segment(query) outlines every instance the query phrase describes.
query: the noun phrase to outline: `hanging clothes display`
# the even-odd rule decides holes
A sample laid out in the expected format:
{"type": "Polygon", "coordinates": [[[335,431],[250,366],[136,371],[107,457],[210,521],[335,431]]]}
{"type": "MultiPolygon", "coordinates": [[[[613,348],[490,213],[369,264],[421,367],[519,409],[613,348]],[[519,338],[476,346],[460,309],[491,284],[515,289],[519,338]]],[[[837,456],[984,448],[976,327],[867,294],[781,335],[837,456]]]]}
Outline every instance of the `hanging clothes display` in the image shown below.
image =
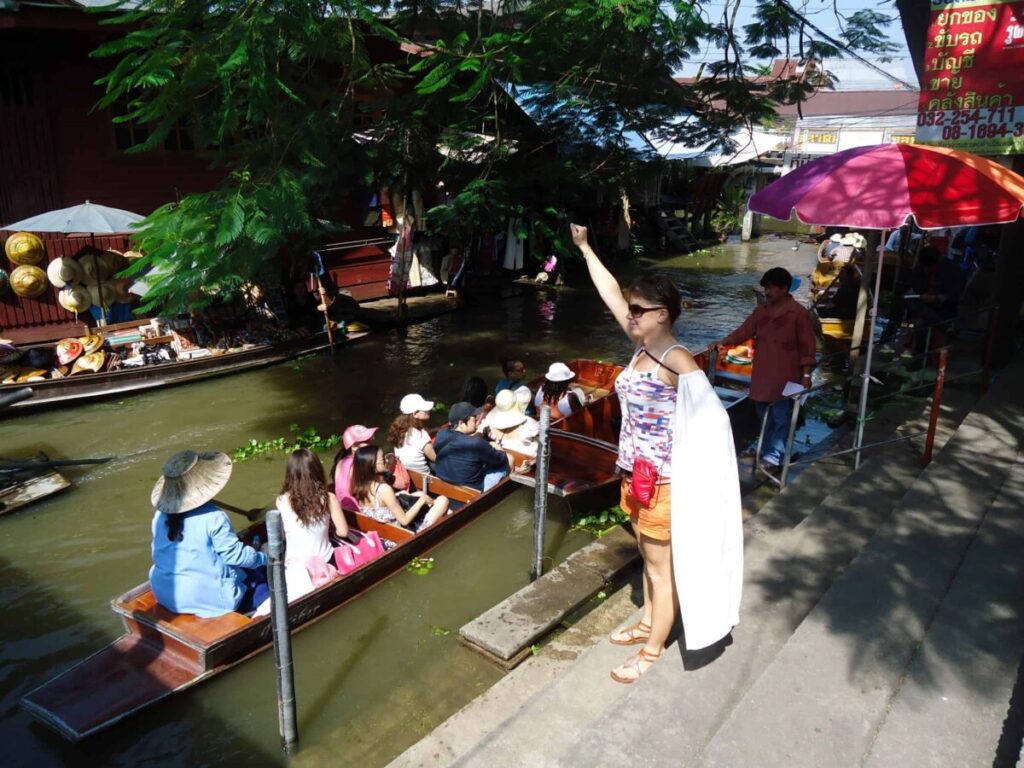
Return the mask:
{"type": "Polygon", "coordinates": [[[525,244],[525,238],[521,238],[517,236],[525,227],[524,222],[518,218],[514,218],[509,221],[507,233],[503,268],[512,271],[517,271],[523,269],[523,263],[525,244]]]}

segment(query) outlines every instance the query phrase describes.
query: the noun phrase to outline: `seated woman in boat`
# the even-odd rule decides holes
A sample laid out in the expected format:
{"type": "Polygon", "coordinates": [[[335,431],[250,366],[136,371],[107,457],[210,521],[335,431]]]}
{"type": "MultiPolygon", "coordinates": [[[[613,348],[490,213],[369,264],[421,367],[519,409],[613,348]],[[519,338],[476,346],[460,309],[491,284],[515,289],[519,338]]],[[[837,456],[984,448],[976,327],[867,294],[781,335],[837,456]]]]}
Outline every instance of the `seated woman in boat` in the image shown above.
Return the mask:
{"type": "Polygon", "coordinates": [[[567,366],[559,361],[550,365],[545,375],[544,382],[542,386],[535,395],[534,402],[538,409],[544,404],[550,405],[553,419],[568,416],[585,405],[586,397],[579,388],[569,389],[570,383],[577,375],[567,366]]]}
{"type": "Polygon", "coordinates": [[[430,496],[422,491],[397,493],[385,480],[387,469],[382,450],[373,443],[358,448],[354,455],[351,491],[352,496],[359,505],[358,512],[385,523],[400,525],[413,533],[429,526],[445,515],[449,508],[449,499],[442,495],[432,500],[430,496]]]}
{"type": "Polygon", "coordinates": [[[334,480],[334,492],[343,509],[358,510],[358,504],[352,497],[350,489],[351,485],[354,450],[370,443],[379,428],[371,428],[358,424],[349,426],[344,432],[342,442],[343,448],[336,454],[331,474],[334,480]]]}
{"type": "Polygon", "coordinates": [[[494,397],[495,396],[488,394],[486,382],[480,377],[474,376],[467,379],[460,388],[456,401],[458,402],[463,401],[469,402],[476,407],[493,407],[494,397]]]}
{"type": "Polygon", "coordinates": [[[394,448],[395,454],[405,467],[426,474],[432,472],[428,462],[433,462],[436,458],[430,436],[425,428],[430,416],[434,403],[425,399],[417,393],[404,396],[400,403],[401,414],[394,420],[388,431],[388,440],[394,448]]]}
{"type": "Polygon", "coordinates": [[[539,433],[539,423],[534,419],[525,415],[518,407],[515,395],[511,390],[504,390],[497,395],[495,408],[485,418],[486,433],[495,446],[504,451],[511,451],[531,457],[536,457],[539,433]]]}
{"type": "Polygon", "coordinates": [[[333,564],[334,551],[329,535],[332,524],[337,538],[346,538],[349,530],[342,508],[336,496],[328,491],[326,476],[323,465],[318,457],[308,449],[298,449],[292,453],[288,460],[282,490],[276,501],[276,508],[281,514],[286,544],[286,565],[294,564],[304,567],[310,558],[318,558],[324,562],[333,564]]]}
{"type": "Polygon", "coordinates": [[[522,382],[526,373],[526,367],[524,362],[517,358],[507,358],[500,361],[503,377],[498,380],[495,389],[495,395],[504,389],[516,389],[522,382]]]}
{"type": "Polygon", "coordinates": [[[151,501],[156,511],[152,523],[152,565],[149,576],[151,588],[158,603],[172,611],[211,619],[233,611],[248,613],[269,596],[266,578],[266,556],[238,538],[225,512],[212,499],[225,486],[232,472],[232,461],[225,453],[182,451],[168,459],[151,494],[151,501]]]}

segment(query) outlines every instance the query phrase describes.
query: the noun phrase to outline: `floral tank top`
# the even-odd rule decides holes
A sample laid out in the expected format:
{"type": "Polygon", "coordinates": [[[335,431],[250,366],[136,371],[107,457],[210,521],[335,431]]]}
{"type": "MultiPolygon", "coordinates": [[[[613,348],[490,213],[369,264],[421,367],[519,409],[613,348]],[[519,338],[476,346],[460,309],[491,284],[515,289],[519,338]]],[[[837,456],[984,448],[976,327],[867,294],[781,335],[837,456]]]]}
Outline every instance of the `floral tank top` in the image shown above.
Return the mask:
{"type": "MultiPolygon", "coordinates": [[[[624,470],[631,471],[637,454],[650,460],[658,470],[662,482],[669,482],[671,477],[671,458],[673,438],[673,422],[677,398],[677,389],[658,379],[657,370],[643,372],[634,370],[634,363],[644,351],[640,348],[615,382],[615,389],[619,398],[622,415],[617,465],[624,470]]],[[[661,363],[670,350],[682,345],[675,345],[665,351],[658,362],[661,363]]]]}

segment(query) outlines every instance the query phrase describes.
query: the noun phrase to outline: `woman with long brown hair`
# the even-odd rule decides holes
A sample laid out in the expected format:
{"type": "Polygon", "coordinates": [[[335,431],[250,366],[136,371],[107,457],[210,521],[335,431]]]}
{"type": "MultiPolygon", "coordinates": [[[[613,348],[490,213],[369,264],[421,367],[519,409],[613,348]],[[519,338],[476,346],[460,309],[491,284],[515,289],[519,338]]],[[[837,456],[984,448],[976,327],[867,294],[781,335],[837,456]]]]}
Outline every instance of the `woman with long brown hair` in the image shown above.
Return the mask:
{"type": "Polygon", "coordinates": [[[286,543],[286,562],[303,566],[310,557],[317,557],[328,563],[333,563],[333,547],[330,541],[330,528],[333,523],[337,538],[347,537],[349,530],[341,506],[336,496],[328,490],[325,470],[319,458],[308,449],[298,449],[292,453],[288,460],[282,489],[275,506],[281,513],[286,543]]]}
{"type": "Polygon", "coordinates": [[[388,440],[393,447],[395,454],[405,467],[427,475],[431,471],[428,462],[436,459],[430,436],[426,429],[434,403],[417,394],[411,394],[403,397],[400,403],[400,415],[396,417],[388,431],[388,440]]]}
{"type": "Polygon", "coordinates": [[[411,531],[416,532],[434,523],[448,511],[449,499],[442,495],[433,500],[423,491],[397,493],[385,480],[386,467],[383,453],[377,445],[371,444],[356,449],[353,465],[351,494],[360,506],[359,512],[384,523],[397,524],[411,531]]]}

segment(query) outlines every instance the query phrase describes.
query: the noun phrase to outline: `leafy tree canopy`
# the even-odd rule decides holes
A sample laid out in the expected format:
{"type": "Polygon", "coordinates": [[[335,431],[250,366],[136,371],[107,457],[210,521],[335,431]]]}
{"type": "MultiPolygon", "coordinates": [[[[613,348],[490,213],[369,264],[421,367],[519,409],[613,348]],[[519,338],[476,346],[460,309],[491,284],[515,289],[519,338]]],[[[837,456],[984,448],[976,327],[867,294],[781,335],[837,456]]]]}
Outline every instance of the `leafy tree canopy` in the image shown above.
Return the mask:
{"type": "Polygon", "coordinates": [[[138,239],[147,256],[136,268],[159,267],[143,309],[192,307],[275,268],[283,245],[299,253],[352,201],[363,201],[379,185],[426,188],[442,180],[453,197],[429,215],[432,227],[493,226],[524,205],[554,214],[592,204],[595,190],[627,187],[657,168],[637,138],[640,133],[698,145],[721,140],[738,126],[770,119],[777,104],[798,101],[812,92],[809,82],[764,77],[763,60],[782,55],[816,59],[852,49],[885,54],[892,46],[880,35],[889,18],[870,10],[844,17],[843,41],[820,34],[785,0],[758,0],[754,24],[735,30],[737,0],[399,0],[390,3],[335,0],[134,0],[106,7],[124,34],[94,52],[113,61],[99,108],[129,104],[117,120],[148,124],[149,138],[136,153],[159,147],[171,131],[186,125],[194,141],[225,174],[217,188],[167,204],[152,214],[138,239]],[[707,59],[701,78],[680,85],[672,74],[698,54],[707,59]]]}

